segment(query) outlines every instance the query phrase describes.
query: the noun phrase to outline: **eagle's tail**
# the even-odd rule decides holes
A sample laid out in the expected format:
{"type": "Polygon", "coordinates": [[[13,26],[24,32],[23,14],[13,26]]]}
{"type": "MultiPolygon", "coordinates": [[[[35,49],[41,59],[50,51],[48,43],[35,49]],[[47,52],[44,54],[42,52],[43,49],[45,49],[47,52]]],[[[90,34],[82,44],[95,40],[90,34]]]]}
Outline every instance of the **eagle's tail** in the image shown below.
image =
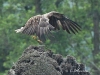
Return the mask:
{"type": "Polygon", "coordinates": [[[23,31],[23,27],[22,27],[19,29],[14,30],[17,32],[15,33],[19,33],[23,31]]]}

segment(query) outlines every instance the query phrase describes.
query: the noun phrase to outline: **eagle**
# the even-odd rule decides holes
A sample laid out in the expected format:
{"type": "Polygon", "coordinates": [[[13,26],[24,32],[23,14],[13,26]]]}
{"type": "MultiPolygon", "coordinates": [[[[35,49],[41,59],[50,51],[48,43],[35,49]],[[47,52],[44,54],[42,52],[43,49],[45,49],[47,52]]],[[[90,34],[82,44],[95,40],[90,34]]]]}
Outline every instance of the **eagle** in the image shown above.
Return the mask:
{"type": "Polygon", "coordinates": [[[38,37],[38,41],[42,41],[42,37],[47,34],[51,33],[51,31],[56,31],[61,29],[61,28],[70,34],[71,32],[75,34],[76,33],[80,30],[81,30],[79,25],[75,22],[68,18],[64,16],[65,15],[58,12],[54,11],[52,11],[42,15],[37,15],[32,17],[28,20],[24,26],[19,29],[15,30],[17,34],[18,33],[21,33],[31,35],[36,35],[38,37]]]}

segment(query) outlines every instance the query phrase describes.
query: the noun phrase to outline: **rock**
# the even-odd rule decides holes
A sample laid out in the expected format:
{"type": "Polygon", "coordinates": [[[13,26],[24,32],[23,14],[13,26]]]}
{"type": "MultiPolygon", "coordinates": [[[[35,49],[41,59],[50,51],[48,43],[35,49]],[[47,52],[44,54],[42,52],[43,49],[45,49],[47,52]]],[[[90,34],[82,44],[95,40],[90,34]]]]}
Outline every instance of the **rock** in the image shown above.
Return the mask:
{"type": "Polygon", "coordinates": [[[59,54],[52,54],[54,53],[50,50],[48,50],[46,51],[43,46],[29,46],[22,54],[22,55],[18,60],[12,67],[8,72],[8,75],[90,75],[90,73],[86,71],[85,72],[85,68],[84,64],[80,63],[82,64],[77,63],[75,58],[72,56],[68,56],[65,58],[63,58],[63,56],[59,54]]]}

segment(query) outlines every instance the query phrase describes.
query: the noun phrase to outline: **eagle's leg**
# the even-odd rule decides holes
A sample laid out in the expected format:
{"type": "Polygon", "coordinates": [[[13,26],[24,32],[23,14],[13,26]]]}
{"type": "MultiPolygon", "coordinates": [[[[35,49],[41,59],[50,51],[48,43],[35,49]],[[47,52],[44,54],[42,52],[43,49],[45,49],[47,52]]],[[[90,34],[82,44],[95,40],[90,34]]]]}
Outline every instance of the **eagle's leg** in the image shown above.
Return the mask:
{"type": "Polygon", "coordinates": [[[37,41],[39,44],[43,44],[43,43],[40,39],[38,35],[37,37],[37,41]]]}
{"type": "Polygon", "coordinates": [[[38,38],[39,37],[35,35],[33,36],[32,36],[34,40],[35,40],[41,44],[44,43],[38,38]]]}

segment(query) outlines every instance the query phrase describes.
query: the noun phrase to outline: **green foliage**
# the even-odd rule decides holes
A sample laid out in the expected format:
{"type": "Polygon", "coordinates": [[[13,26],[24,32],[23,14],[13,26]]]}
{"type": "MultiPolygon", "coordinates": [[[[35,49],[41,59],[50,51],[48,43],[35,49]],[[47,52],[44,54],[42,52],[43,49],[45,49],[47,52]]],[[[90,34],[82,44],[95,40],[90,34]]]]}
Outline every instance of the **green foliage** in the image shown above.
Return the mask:
{"type": "MultiPolygon", "coordinates": [[[[61,30],[56,32],[52,32],[53,37],[49,38],[52,40],[47,39],[47,40],[45,43],[47,49],[50,49],[54,51],[52,52],[59,53],[65,56],[68,55],[72,55],[76,57],[78,61],[87,64],[85,65],[89,65],[89,62],[93,60],[92,52],[93,48],[93,40],[92,42],[93,36],[93,22],[91,16],[89,15],[92,9],[91,10],[91,5],[90,0],[69,0],[62,0],[58,8],[55,4],[57,0],[40,0],[41,4],[41,8],[43,13],[45,13],[53,10],[58,11],[61,13],[63,13],[69,18],[75,21],[82,27],[82,31],[81,31],[75,35],[73,34],[68,34],[64,31],[61,30]],[[88,61],[85,61],[86,60],[88,61]]],[[[0,75],[5,75],[5,73],[1,73],[1,72],[5,72],[7,70],[12,66],[14,62],[16,62],[23,51],[24,49],[30,45],[38,45],[37,41],[33,40],[32,37],[28,36],[24,34],[16,34],[14,30],[19,28],[25,24],[28,19],[36,14],[37,14],[35,10],[36,8],[35,4],[35,0],[29,0],[31,1],[25,0],[1,0],[0,3],[0,39],[0,75]],[[26,10],[25,6],[30,7],[26,10]]],[[[94,57],[98,60],[100,60],[100,53],[99,53],[94,57]]],[[[95,64],[100,68],[100,63],[95,64]]]]}

